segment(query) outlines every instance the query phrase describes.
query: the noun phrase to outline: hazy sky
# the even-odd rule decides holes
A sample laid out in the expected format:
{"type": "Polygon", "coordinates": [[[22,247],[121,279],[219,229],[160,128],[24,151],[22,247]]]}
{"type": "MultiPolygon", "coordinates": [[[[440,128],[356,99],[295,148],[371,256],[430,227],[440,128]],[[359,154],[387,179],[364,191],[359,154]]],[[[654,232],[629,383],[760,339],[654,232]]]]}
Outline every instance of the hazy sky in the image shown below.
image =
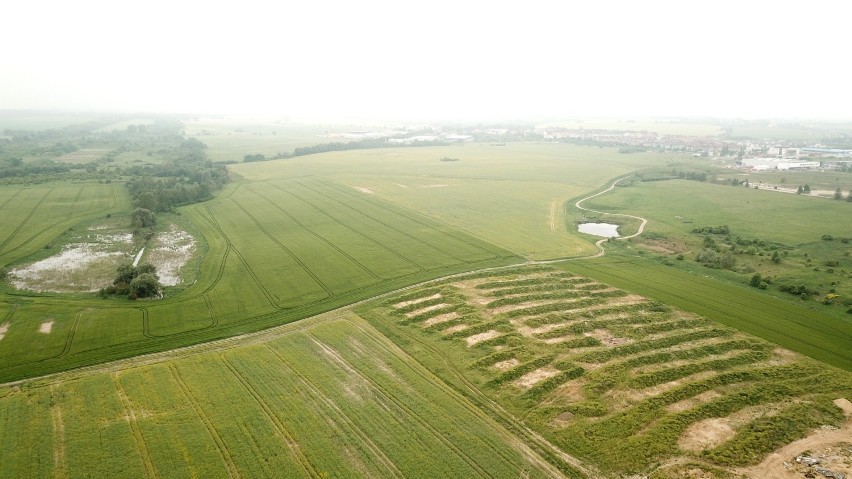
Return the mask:
{"type": "Polygon", "coordinates": [[[849,10],[843,2],[685,1],[433,1],[425,2],[360,0],[338,1],[293,0],[280,2],[247,0],[223,3],[208,1],[30,1],[5,2],[0,9],[0,109],[62,109],[163,111],[205,113],[267,113],[292,116],[360,116],[456,118],[510,118],[549,115],[708,115],[726,117],[852,117],[852,59],[849,55],[849,10]]]}

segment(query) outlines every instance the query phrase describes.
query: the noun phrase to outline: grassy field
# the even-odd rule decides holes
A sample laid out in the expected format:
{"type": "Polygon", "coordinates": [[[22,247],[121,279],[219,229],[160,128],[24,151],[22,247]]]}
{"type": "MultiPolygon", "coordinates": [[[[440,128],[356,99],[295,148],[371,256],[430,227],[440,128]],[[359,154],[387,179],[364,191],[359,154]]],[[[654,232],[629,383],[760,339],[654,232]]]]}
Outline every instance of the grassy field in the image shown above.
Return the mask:
{"type": "Polygon", "coordinates": [[[558,477],[560,473],[517,438],[423,368],[359,318],[353,315],[305,321],[293,328],[242,344],[145,364],[129,361],[103,371],[73,373],[15,387],[0,387],[0,458],[0,474],[4,477],[350,477],[558,477]]]}
{"type": "MultiPolygon", "coordinates": [[[[0,302],[9,312],[3,322],[6,332],[0,352],[0,380],[11,380],[219,338],[293,321],[417,282],[452,273],[520,261],[515,254],[410,210],[322,178],[235,182],[218,200],[180,210],[205,238],[206,250],[197,282],[158,302],[134,302],[116,299],[99,300],[92,294],[74,297],[47,293],[38,294],[7,288],[0,302]],[[39,333],[40,324],[52,322],[51,333],[39,333]],[[40,348],[30,349],[34,343],[44,343],[40,348]]],[[[89,214],[90,208],[103,215],[121,185],[56,185],[37,187],[3,188],[10,215],[0,257],[7,265],[44,248],[54,237],[89,214]]]]}
{"type": "Polygon", "coordinates": [[[43,248],[68,228],[96,217],[123,211],[129,208],[129,200],[122,184],[78,183],[66,183],[46,186],[7,186],[0,189],[0,215],[4,219],[0,224],[0,266],[7,265],[30,255],[43,248]]]}
{"type": "Polygon", "coordinates": [[[497,419],[515,417],[569,453],[600,468],[606,476],[622,477],[626,474],[649,474],[686,461],[694,461],[706,477],[726,477],[710,473],[756,463],[770,452],[824,424],[843,425],[843,413],[832,401],[852,394],[852,375],[694,314],[688,313],[574,273],[581,270],[576,262],[561,269],[541,267],[477,274],[394,296],[377,305],[366,305],[358,309],[375,327],[497,419]],[[705,437],[706,428],[716,431],[705,437]]]}
{"type": "Polygon", "coordinates": [[[446,147],[408,148],[339,152],[280,161],[236,165],[231,169],[248,179],[257,181],[299,177],[319,177],[333,180],[351,196],[376,197],[413,210],[531,259],[545,259],[569,256],[580,256],[595,252],[592,243],[576,234],[573,224],[566,225],[563,205],[566,200],[599,187],[611,178],[648,165],[658,165],[669,160],[669,156],[650,154],[624,155],[613,150],[554,144],[525,144],[500,146],[477,144],[446,147]],[[443,158],[453,158],[459,161],[439,161],[443,158]]]}

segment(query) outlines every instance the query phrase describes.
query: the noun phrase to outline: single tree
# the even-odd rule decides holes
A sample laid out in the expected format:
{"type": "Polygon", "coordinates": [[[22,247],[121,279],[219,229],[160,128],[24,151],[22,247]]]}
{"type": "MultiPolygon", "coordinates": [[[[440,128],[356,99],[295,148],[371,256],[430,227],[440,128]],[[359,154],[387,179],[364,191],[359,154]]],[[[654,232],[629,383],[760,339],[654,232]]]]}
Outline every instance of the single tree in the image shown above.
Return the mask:
{"type": "Polygon", "coordinates": [[[803,188],[800,184],[797,189],[797,194],[801,195],[803,192],[803,188]]]}
{"type": "Polygon", "coordinates": [[[842,200],[843,198],[842,193],[840,188],[838,187],[835,191],[834,195],[834,199],[838,200],[842,200]]]}
{"type": "Polygon", "coordinates": [[[803,188],[803,192],[806,194],[810,194],[811,193],[811,189],[809,185],[807,184],[805,184],[803,188]]]}
{"type": "Polygon", "coordinates": [[[132,299],[155,297],[159,295],[160,285],[156,275],[152,273],[141,273],[129,283],[129,297],[132,299]]]}
{"type": "Polygon", "coordinates": [[[131,225],[135,228],[141,228],[153,226],[156,224],[156,220],[155,216],[153,212],[147,209],[143,208],[137,208],[133,210],[130,216],[131,220],[131,225]]]}

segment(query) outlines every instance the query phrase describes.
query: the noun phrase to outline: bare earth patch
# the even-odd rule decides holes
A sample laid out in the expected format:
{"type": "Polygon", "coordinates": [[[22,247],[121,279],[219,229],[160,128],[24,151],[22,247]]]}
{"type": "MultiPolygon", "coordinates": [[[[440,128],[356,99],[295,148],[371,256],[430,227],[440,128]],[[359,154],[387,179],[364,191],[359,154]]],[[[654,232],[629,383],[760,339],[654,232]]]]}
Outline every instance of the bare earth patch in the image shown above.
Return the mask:
{"type": "Polygon", "coordinates": [[[444,303],[438,303],[440,304],[433,305],[413,311],[405,314],[406,317],[410,318],[417,315],[430,312],[447,306],[450,304],[444,303]]]}
{"type": "Polygon", "coordinates": [[[174,286],[181,283],[180,270],[196,252],[196,240],[188,233],[179,229],[176,225],[171,225],[169,231],[157,234],[153,239],[146,261],[155,266],[160,283],[165,286],[174,286]]]}
{"type": "Polygon", "coordinates": [[[0,325],[0,340],[2,340],[7,332],[8,332],[9,325],[10,324],[6,323],[2,325],[0,325]]]}
{"type": "Polygon", "coordinates": [[[368,194],[374,194],[374,192],[372,189],[364,187],[354,186],[353,187],[353,188],[363,193],[368,194]]]}
{"type": "Polygon", "coordinates": [[[678,441],[678,446],[684,450],[695,452],[714,447],[734,437],[735,431],[727,418],[710,418],[695,423],[689,426],[681,436],[678,441]]]}
{"type": "Polygon", "coordinates": [[[852,402],[845,398],[838,398],[832,402],[843,411],[846,416],[852,416],[852,402]]]}
{"type": "Polygon", "coordinates": [[[429,327],[433,325],[442,323],[447,322],[460,317],[458,312],[452,311],[454,312],[447,313],[430,318],[422,323],[422,327],[429,327]]]}
{"type": "Polygon", "coordinates": [[[418,298],[415,299],[394,304],[393,307],[397,309],[407,306],[420,303],[426,301],[439,298],[441,297],[440,292],[430,296],[418,298]]]}
{"type": "Polygon", "coordinates": [[[115,251],[104,251],[101,245],[94,243],[82,243],[73,245],[66,245],[60,253],[28,265],[10,271],[11,282],[16,288],[39,292],[92,292],[111,285],[115,268],[127,257],[126,253],[115,251]],[[84,274],[91,269],[105,269],[109,271],[109,276],[103,276],[96,274],[84,274]]]}
{"type": "Polygon", "coordinates": [[[490,330],[485,332],[473,335],[466,338],[466,340],[468,347],[472,346],[484,341],[500,336],[499,332],[495,330],[490,330]]]}
{"type": "Polygon", "coordinates": [[[523,389],[528,389],[538,383],[554,376],[558,375],[560,371],[551,367],[543,367],[535,370],[523,376],[514,382],[514,385],[523,389]]]}
{"type": "Polygon", "coordinates": [[[458,332],[466,329],[470,326],[466,324],[459,324],[446,329],[441,332],[445,334],[450,334],[458,332]]]}
{"type": "Polygon", "coordinates": [[[39,332],[41,333],[48,334],[52,331],[52,327],[54,323],[54,321],[48,321],[50,322],[45,322],[40,325],[39,332]]]}
{"type": "Polygon", "coordinates": [[[633,340],[628,338],[622,338],[614,336],[611,332],[605,329],[597,329],[593,331],[583,335],[595,338],[601,341],[602,344],[608,347],[613,347],[633,342],[633,340]]]}
{"type": "Polygon", "coordinates": [[[516,358],[512,358],[510,359],[498,362],[492,365],[495,369],[502,371],[510,370],[520,364],[520,361],[516,358]]]}
{"type": "Polygon", "coordinates": [[[671,404],[665,408],[670,412],[681,412],[711,401],[721,396],[721,394],[715,391],[712,390],[706,391],[693,397],[671,404]]]}
{"type": "Polygon", "coordinates": [[[664,383],[640,390],[612,391],[613,397],[620,396],[629,401],[634,402],[649,398],[658,396],[683,384],[703,380],[719,374],[714,371],[704,371],[676,380],[664,383]]]}

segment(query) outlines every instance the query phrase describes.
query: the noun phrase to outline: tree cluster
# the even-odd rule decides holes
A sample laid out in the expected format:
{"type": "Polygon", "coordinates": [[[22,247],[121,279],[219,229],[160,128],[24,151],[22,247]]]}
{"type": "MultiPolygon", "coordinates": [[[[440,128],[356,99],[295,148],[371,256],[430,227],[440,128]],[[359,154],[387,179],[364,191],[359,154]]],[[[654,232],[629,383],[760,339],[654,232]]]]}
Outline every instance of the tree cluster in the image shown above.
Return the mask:
{"type": "Polygon", "coordinates": [[[149,263],[145,263],[136,267],[129,264],[119,266],[113,285],[101,290],[100,295],[105,298],[108,295],[125,295],[131,299],[136,299],[154,297],[159,297],[161,287],[155,267],[149,263]]]}

